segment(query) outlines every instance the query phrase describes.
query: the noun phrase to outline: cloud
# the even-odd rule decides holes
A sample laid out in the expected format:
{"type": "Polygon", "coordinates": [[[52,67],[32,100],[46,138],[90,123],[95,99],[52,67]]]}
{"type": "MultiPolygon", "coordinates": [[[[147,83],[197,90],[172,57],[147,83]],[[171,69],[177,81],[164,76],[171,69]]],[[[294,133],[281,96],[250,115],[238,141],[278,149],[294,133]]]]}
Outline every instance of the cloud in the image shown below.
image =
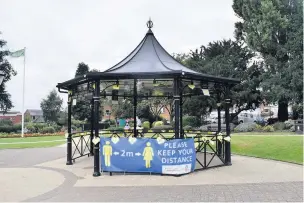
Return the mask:
{"type": "MultiPolygon", "coordinates": [[[[234,25],[236,18],[231,7],[233,1],[215,0],[190,0],[186,1],[172,0],[156,0],[142,1],[138,0],[126,1],[111,1],[49,0],[43,1],[35,0],[19,1],[1,0],[0,20],[2,36],[8,43],[7,45],[10,50],[16,50],[27,46],[26,59],[25,108],[40,108],[40,102],[58,83],[73,78],[78,62],[85,62],[92,68],[103,70],[110,67],[118,62],[131,52],[143,38],[147,30],[146,22],[150,16],[154,24],[153,31],[160,42],[169,53],[187,52],[211,41],[233,37],[234,25]]],[[[22,103],[23,59],[9,59],[14,68],[18,71],[18,75],[8,82],[8,90],[11,94],[15,109],[21,111],[22,103]]],[[[66,95],[61,95],[64,99],[66,103],[66,95]]]]}

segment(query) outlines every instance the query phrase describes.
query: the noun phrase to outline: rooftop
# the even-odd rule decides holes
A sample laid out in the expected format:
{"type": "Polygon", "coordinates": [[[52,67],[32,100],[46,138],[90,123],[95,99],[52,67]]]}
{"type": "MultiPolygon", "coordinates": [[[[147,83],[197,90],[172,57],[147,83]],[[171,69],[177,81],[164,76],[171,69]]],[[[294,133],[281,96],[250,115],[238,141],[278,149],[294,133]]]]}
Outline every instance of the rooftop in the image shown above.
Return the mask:
{"type": "Polygon", "coordinates": [[[57,87],[64,89],[69,89],[69,87],[89,82],[97,79],[102,80],[112,80],[135,79],[156,79],[165,78],[172,79],[177,77],[182,79],[195,80],[207,82],[231,84],[237,84],[241,81],[237,80],[239,79],[219,77],[211,75],[199,73],[194,71],[175,60],[160,44],[152,31],[153,24],[151,20],[147,21],[148,31],[142,40],[134,50],[126,57],[121,61],[112,67],[103,72],[90,72],[84,76],[80,76],[70,80],[58,84],[57,87]]]}

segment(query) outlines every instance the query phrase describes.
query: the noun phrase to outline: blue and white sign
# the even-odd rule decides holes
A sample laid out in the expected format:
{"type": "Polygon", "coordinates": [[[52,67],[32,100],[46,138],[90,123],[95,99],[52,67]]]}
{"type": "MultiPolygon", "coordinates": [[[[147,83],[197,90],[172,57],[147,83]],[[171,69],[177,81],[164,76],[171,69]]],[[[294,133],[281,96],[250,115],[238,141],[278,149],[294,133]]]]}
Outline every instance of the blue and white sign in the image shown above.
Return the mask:
{"type": "Polygon", "coordinates": [[[146,138],[124,138],[115,137],[109,138],[101,137],[100,142],[101,170],[105,171],[114,172],[146,172],[166,174],[185,174],[194,171],[196,160],[196,153],[194,143],[194,139],[191,138],[187,139],[178,139],[167,141],[161,138],[154,139],[146,138]]]}

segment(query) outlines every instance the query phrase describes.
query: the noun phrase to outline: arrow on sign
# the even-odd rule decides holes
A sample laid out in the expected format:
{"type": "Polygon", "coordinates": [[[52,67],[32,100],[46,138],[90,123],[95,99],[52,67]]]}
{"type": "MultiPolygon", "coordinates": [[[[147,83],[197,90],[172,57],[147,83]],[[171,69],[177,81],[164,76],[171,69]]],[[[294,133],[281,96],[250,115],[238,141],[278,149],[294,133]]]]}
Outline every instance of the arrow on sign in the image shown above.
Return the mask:
{"type": "Polygon", "coordinates": [[[112,154],[116,155],[119,155],[119,152],[115,152],[112,154]]]}
{"type": "Polygon", "coordinates": [[[137,156],[140,156],[142,154],[138,152],[134,154],[137,156]]]}

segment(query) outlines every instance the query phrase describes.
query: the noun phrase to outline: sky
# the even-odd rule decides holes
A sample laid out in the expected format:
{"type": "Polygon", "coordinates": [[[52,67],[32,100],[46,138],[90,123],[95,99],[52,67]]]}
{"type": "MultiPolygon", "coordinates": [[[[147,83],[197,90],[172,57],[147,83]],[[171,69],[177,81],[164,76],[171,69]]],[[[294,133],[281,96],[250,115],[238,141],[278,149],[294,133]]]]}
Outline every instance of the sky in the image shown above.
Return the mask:
{"type": "MultiPolygon", "coordinates": [[[[40,109],[40,103],[58,83],[73,78],[78,64],[82,62],[88,64],[91,69],[97,69],[101,71],[111,67],[128,55],[140,42],[147,31],[146,23],[150,16],[154,25],[152,29],[156,37],[165,49],[170,53],[184,53],[217,40],[233,38],[234,23],[238,20],[232,9],[232,0],[138,0],[113,0],[109,1],[97,0],[82,1],[78,0],[0,0],[1,9],[0,16],[0,24],[1,38],[7,41],[7,49],[14,51],[26,47],[25,66],[25,98],[24,109],[40,109]]],[[[7,84],[7,90],[10,94],[14,106],[13,110],[22,111],[23,58],[9,58],[10,63],[18,73],[7,84]]],[[[64,101],[66,107],[67,94],[60,94],[64,101]]]]}

